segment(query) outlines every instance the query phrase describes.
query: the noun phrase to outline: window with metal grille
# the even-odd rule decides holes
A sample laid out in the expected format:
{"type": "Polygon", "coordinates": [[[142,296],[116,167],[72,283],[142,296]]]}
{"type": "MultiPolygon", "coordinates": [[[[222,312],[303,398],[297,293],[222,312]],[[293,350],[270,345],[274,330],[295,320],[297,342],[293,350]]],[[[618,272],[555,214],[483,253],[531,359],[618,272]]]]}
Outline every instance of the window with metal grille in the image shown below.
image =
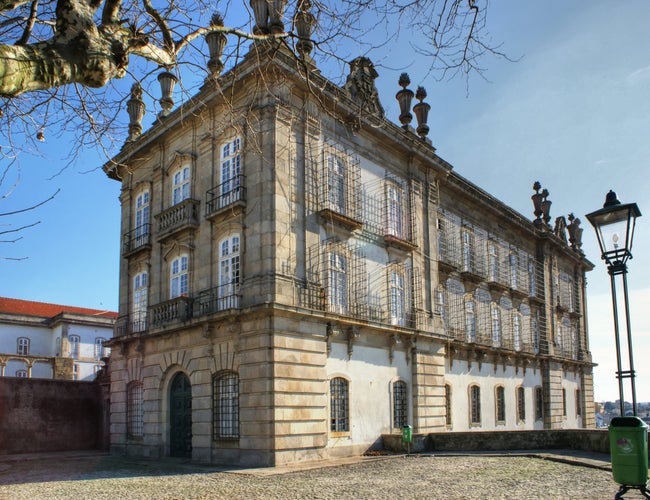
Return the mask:
{"type": "Polygon", "coordinates": [[[77,359],[79,358],[80,344],[80,337],[77,335],[69,335],[68,339],[69,343],[70,351],[70,357],[77,359]]]}
{"type": "Polygon", "coordinates": [[[127,432],[129,437],[134,438],[143,437],[143,384],[137,381],[133,381],[127,385],[127,432]]]}
{"type": "Polygon", "coordinates": [[[575,394],[576,414],[579,418],[582,414],[582,410],[581,393],[580,389],[576,389],[575,394]]]}
{"type": "Polygon", "coordinates": [[[349,432],[349,402],[348,381],[342,377],[337,377],[330,380],[330,430],[334,432],[349,432]]]}
{"type": "Polygon", "coordinates": [[[521,315],[517,312],[513,312],[512,317],[512,327],[514,346],[514,350],[520,351],[522,347],[521,338],[522,337],[521,330],[521,315]]]}
{"type": "Polygon", "coordinates": [[[393,385],[393,427],[400,428],[408,423],[408,403],[407,384],[403,381],[396,381],[393,385]]]}
{"type": "Polygon", "coordinates": [[[475,303],[472,298],[465,298],[465,317],[467,340],[469,342],[476,342],[476,324],[475,303]]]}
{"type": "Polygon", "coordinates": [[[499,268],[498,253],[497,244],[491,241],[488,245],[488,281],[493,282],[498,282],[499,272],[499,268]]]}
{"type": "Polygon", "coordinates": [[[563,388],[562,391],[562,400],[563,416],[566,417],[567,415],[567,404],[566,393],[566,389],[563,388]]]}
{"type": "Polygon", "coordinates": [[[213,431],[215,438],[239,438],[239,379],[237,373],[229,370],[217,373],[213,378],[213,397],[214,425],[213,431]]]}
{"type": "Polygon", "coordinates": [[[519,421],[524,421],[526,417],[525,408],[525,392],[523,387],[518,387],[516,392],[517,396],[516,398],[517,404],[517,417],[519,421]]]}
{"type": "Polygon", "coordinates": [[[470,388],[470,423],[475,426],[480,425],[481,421],[481,414],[480,391],[480,387],[477,385],[472,385],[470,388]]]}
{"type": "Polygon", "coordinates": [[[26,356],[29,355],[30,349],[30,339],[25,337],[21,337],[17,339],[17,354],[26,356]]]}
{"type": "Polygon", "coordinates": [[[542,387],[535,387],[535,420],[542,420],[544,411],[543,400],[543,391],[542,387]]]}
{"type": "Polygon", "coordinates": [[[389,274],[389,292],[390,310],[391,316],[390,320],[392,325],[401,326],[405,326],[406,322],[405,309],[405,286],[403,273],[396,271],[391,271],[389,274]]]}
{"type": "Polygon", "coordinates": [[[444,389],[445,387],[445,423],[448,427],[452,425],[452,403],[451,399],[452,399],[451,387],[449,384],[445,384],[444,389]]]}
{"type": "Polygon", "coordinates": [[[505,403],[505,390],[503,386],[498,386],[495,391],[496,413],[496,419],[497,423],[505,423],[506,418],[505,403]]]}
{"type": "Polygon", "coordinates": [[[496,303],[493,303],[491,307],[492,333],[493,345],[497,347],[501,346],[501,315],[499,307],[496,303]]]}
{"type": "Polygon", "coordinates": [[[348,279],[347,260],[345,256],[339,253],[329,252],[328,285],[328,299],[330,311],[342,314],[347,314],[348,310],[348,279]]]}

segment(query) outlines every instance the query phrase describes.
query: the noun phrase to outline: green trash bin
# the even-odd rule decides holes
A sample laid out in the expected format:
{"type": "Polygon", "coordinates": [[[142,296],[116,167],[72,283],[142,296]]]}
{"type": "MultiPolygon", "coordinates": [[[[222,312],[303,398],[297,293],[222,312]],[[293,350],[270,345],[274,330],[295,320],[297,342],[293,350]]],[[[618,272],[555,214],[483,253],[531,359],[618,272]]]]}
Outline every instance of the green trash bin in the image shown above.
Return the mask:
{"type": "Polygon", "coordinates": [[[412,426],[408,425],[404,425],[403,427],[402,425],[402,438],[405,443],[411,443],[412,441],[412,426]]]}
{"type": "Polygon", "coordinates": [[[612,419],[609,428],[610,452],[613,477],[616,482],[623,485],[638,486],[645,486],[648,478],[648,425],[638,417],[630,416],[628,417],[616,417],[612,419]]]}

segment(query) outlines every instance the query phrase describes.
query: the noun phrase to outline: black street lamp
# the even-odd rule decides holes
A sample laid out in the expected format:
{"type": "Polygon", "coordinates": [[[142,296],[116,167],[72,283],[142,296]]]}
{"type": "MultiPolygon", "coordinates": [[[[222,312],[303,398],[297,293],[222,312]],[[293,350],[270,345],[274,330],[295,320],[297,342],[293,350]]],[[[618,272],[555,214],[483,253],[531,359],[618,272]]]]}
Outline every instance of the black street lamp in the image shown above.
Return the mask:
{"type": "Polygon", "coordinates": [[[627,260],[633,257],[631,253],[636,218],[642,216],[636,203],[622,204],[617,198],[616,193],[610,190],[606,197],[606,201],[602,208],[586,215],[590,223],[594,226],[601,251],[601,257],[606,263],[611,282],[617,362],[617,374],[619,389],[621,417],[625,415],[624,408],[623,378],[629,378],[631,382],[633,415],[637,414],[635,379],[630,321],[627,281],[627,260]],[[615,278],[618,274],[622,276],[629,359],[629,370],[622,370],[621,364],[620,343],[617,300],[615,278]]]}

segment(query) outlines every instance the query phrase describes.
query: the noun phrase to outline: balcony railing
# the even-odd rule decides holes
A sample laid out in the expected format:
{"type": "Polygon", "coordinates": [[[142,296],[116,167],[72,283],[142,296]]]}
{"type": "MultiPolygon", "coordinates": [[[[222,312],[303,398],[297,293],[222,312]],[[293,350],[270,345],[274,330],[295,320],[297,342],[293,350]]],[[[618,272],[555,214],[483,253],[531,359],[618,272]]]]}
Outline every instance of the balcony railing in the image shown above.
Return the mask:
{"type": "Polygon", "coordinates": [[[115,329],[116,336],[120,336],[144,332],[148,329],[148,316],[146,312],[139,312],[118,318],[115,329]]]}
{"type": "Polygon", "coordinates": [[[148,222],[124,234],[123,245],[123,252],[125,255],[145,248],[150,248],[151,244],[151,226],[148,222]]]}
{"type": "Polygon", "coordinates": [[[171,322],[182,321],[186,321],[192,317],[192,304],[193,300],[190,297],[182,296],[158,304],[149,308],[149,318],[152,327],[159,327],[171,322]]]}
{"type": "Polygon", "coordinates": [[[205,214],[207,218],[223,209],[239,203],[244,203],[246,200],[246,188],[244,187],[245,179],[244,175],[239,175],[227,181],[214,187],[206,192],[206,205],[205,214]]]}
{"type": "Polygon", "coordinates": [[[201,316],[231,309],[238,309],[240,305],[239,283],[232,283],[209,289],[200,293],[194,303],[194,312],[195,316],[201,316]]]}
{"type": "Polygon", "coordinates": [[[199,200],[187,199],[165,210],[157,215],[159,236],[162,237],[168,236],[176,231],[190,227],[198,227],[200,222],[199,217],[199,200]]]}

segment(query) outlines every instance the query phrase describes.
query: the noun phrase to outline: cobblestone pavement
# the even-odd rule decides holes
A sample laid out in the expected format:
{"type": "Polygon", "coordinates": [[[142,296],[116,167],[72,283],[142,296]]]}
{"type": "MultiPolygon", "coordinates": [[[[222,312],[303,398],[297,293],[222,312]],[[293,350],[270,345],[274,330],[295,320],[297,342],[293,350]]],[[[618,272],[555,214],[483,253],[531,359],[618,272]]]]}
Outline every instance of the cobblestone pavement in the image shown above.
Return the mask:
{"type": "MultiPolygon", "coordinates": [[[[568,499],[590,499],[613,498],[618,489],[608,469],[588,460],[565,463],[537,456],[437,455],[419,455],[367,458],[281,468],[251,469],[229,469],[197,465],[175,460],[154,461],[111,456],[99,452],[85,455],[57,454],[8,459],[0,457],[0,499],[152,499],[275,498],[288,499],[395,498],[492,499],[498,498],[527,499],[557,498],[568,499]]],[[[626,498],[641,498],[640,492],[627,493],[626,498]]]]}

